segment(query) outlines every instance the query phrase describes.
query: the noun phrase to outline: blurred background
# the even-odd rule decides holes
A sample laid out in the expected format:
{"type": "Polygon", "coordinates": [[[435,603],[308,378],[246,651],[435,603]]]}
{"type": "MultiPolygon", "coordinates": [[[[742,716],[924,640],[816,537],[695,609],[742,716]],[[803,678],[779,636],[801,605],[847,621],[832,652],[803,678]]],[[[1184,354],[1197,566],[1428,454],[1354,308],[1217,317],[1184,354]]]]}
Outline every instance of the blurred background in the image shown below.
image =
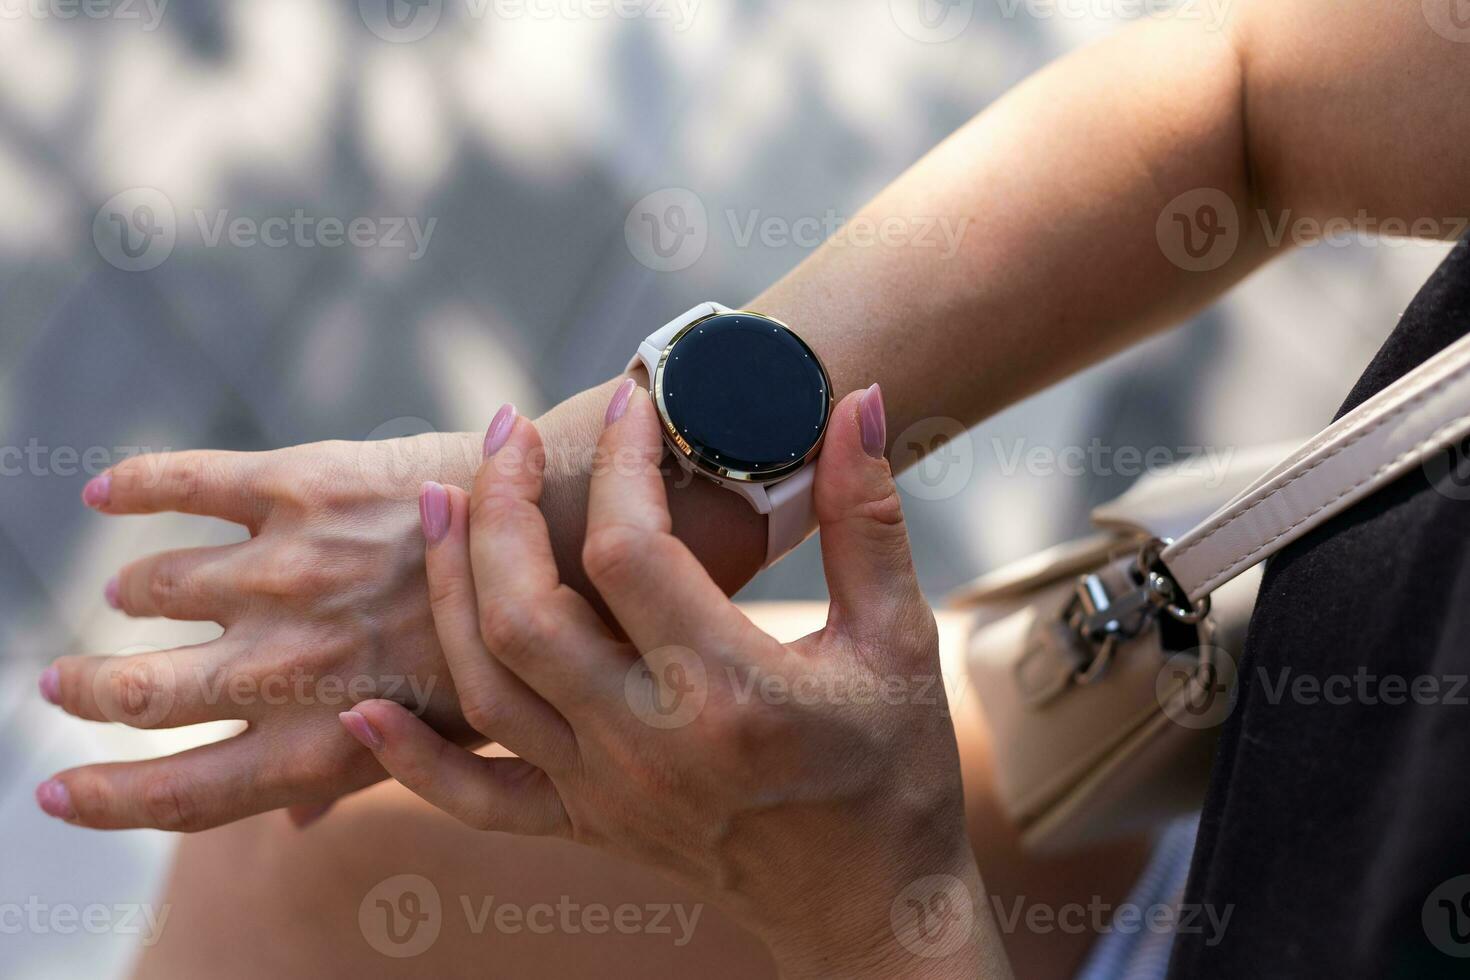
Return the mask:
{"type": "MultiPolygon", "coordinates": [[[[239,531],[191,518],[100,519],[78,503],[87,478],[139,449],[263,449],[330,438],[367,439],[434,430],[481,430],[503,400],[532,415],[615,372],[650,329],[704,298],[743,303],[803,258],[816,240],[775,241],[746,229],[770,217],[793,229],[838,222],[953,129],[1045,62],[1122,26],[1141,5],[1097,0],[1045,5],[1007,0],[648,0],[633,6],[476,0],[95,0],[2,0],[0,7],[0,732],[0,977],[121,976],[149,925],[140,917],[125,928],[116,909],[149,902],[168,867],[165,834],[81,832],[40,815],[32,788],[56,769],[91,761],[162,754],[208,735],[136,732],[68,720],[37,697],[36,675],[54,655],[195,642],[213,627],[126,620],[105,606],[101,586],[122,563],[156,549],[235,539],[239,531]],[[110,909],[99,928],[54,910],[110,909]]],[[[923,584],[935,599],[979,573],[1085,529],[1087,508],[1121,491],[1140,471],[1126,447],[1152,459],[1221,458],[1241,447],[1304,435],[1323,425],[1444,248],[1436,245],[1303,248],[1270,266],[1197,320],[1008,411],[949,447],[942,471],[904,484],[923,584]],[[1017,452],[1039,447],[1057,466],[1017,465],[1017,452]],[[1075,471],[1065,453],[1093,446],[1095,462],[1075,471]]],[[[821,568],[811,545],[748,587],[750,598],[820,596],[821,568]]]]}

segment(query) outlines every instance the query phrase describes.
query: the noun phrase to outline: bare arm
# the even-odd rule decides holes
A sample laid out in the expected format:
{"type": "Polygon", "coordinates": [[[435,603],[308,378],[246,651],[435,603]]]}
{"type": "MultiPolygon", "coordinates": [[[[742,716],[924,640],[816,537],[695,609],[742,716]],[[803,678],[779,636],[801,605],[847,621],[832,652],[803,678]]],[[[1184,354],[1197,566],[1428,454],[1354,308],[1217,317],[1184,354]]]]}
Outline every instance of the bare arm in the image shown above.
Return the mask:
{"type": "MultiPolygon", "coordinates": [[[[750,305],[794,324],[828,363],[838,392],[882,382],[892,434],[927,416],[949,416],[971,423],[1172,323],[1213,299],[1273,254],[1270,227],[1280,217],[1444,218],[1466,209],[1460,162],[1470,158],[1470,120],[1456,100],[1470,85],[1470,49],[1432,30],[1424,3],[1376,4],[1346,14],[1329,0],[1241,0],[1223,31],[1185,20],[1148,21],[1063,59],[1016,88],[913,166],[853,219],[880,230],[874,241],[830,242],[750,305]],[[1209,191],[1234,239],[1199,270],[1170,234],[1197,216],[1189,193],[1209,191]],[[886,222],[915,233],[930,220],[962,231],[952,248],[883,242],[886,222]]],[[[467,485],[479,458],[479,434],[435,441],[423,467],[402,466],[408,451],[314,446],[267,454],[218,454],[121,463],[88,499],[106,514],[185,510],[240,520],[258,533],[230,548],[147,558],[122,572],[118,600],[126,613],[219,621],[226,635],[211,645],[132,658],[64,658],[42,688],[75,715],[160,726],[240,716],[252,722],[247,734],[173,759],[72,770],[42,794],[50,811],[89,826],[197,829],[290,803],[322,803],[383,776],[374,760],[338,732],[335,703],[243,704],[201,698],[195,676],[221,683],[289,669],[321,677],[407,675],[422,682],[447,677],[430,625],[413,500],[423,478],[467,485]],[[393,488],[379,472],[379,459],[393,462],[393,488]]],[[[586,451],[596,444],[611,382],[570,399],[537,423],[553,456],[543,503],[564,579],[588,592],[579,564],[586,509],[586,451]]],[[[764,522],[734,495],[697,481],[669,495],[675,531],[730,592],[754,575],[764,549],[764,522]]],[[[455,693],[445,682],[416,704],[440,731],[469,738],[455,693]]]]}
{"type": "MultiPolygon", "coordinates": [[[[930,222],[929,244],[827,244],[749,305],[796,326],[827,361],[837,391],[881,381],[894,436],[918,420],[943,415],[971,424],[1186,317],[1298,239],[1280,234],[1284,220],[1366,219],[1370,230],[1394,218],[1419,235],[1455,233],[1452,217],[1469,209],[1461,162],[1470,158],[1470,115],[1455,108],[1470,82],[1470,47],[1435,33],[1419,4],[1374,4],[1350,14],[1327,0],[1249,0],[1220,31],[1187,19],[1147,22],[1061,59],[1007,94],[915,164],[854,217],[852,224],[875,228],[888,220],[916,235],[930,222]],[[1185,230],[1203,247],[1196,207],[1223,198],[1218,219],[1234,233],[1199,264],[1183,251],[1185,230]],[[959,234],[951,255],[939,227],[959,234]]],[[[697,484],[674,498],[682,534],[732,588],[754,574],[761,552],[760,520],[723,492],[697,484]]],[[[564,513],[567,555],[580,535],[572,507],[564,513]]]]}

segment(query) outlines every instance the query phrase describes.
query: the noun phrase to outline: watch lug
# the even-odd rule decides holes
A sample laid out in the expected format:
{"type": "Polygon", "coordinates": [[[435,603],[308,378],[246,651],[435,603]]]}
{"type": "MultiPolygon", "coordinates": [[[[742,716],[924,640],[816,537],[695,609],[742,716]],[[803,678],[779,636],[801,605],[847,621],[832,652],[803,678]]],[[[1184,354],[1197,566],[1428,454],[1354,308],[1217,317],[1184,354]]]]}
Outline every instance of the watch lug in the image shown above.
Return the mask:
{"type": "Polygon", "coordinates": [[[742,496],[758,514],[769,514],[771,510],[771,501],[766,486],[762,484],[746,483],[735,481],[719,481],[722,486],[742,496]]]}

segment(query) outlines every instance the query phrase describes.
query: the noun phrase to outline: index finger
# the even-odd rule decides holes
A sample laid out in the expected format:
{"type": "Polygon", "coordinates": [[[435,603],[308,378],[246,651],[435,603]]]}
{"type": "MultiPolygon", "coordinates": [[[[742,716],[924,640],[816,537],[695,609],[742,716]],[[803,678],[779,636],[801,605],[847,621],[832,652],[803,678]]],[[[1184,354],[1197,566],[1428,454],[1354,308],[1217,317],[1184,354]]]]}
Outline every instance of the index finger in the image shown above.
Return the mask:
{"type": "Polygon", "coordinates": [[[87,506],[111,515],[175,512],[215,517],[254,528],[263,516],[260,497],[254,492],[259,454],[202,450],[133,456],[121,462],[87,483],[82,495],[87,506]]]}
{"type": "Polygon", "coordinates": [[[699,649],[713,638],[730,637],[754,629],[685,545],[674,536],[660,464],[664,448],[658,420],[648,392],[628,380],[614,397],[598,447],[599,465],[591,478],[587,528],[583,553],[584,569],[620,625],[642,652],[673,645],[699,649]]]}
{"type": "Polygon", "coordinates": [[[547,526],[539,506],[545,466],[545,450],[535,425],[507,405],[498,413],[486,438],[486,458],[477,474],[469,505],[469,549],[482,640],[491,653],[564,715],[607,677],[610,650],[617,647],[603,622],[580,595],[560,581],[547,526]]]}

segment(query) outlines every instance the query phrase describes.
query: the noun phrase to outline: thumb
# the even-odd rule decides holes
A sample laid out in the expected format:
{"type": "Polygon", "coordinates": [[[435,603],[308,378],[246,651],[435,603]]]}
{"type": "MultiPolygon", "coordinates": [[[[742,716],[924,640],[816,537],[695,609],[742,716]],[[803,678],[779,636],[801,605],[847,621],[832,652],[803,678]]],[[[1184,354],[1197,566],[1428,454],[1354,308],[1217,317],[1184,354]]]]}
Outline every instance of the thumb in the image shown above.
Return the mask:
{"type": "Polygon", "coordinates": [[[898,492],[885,454],[886,422],[880,386],[876,384],[865,390],[848,394],[837,406],[828,429],[815,476],[814,504],[820,527],[820,539],[827,582],[832,603],[828,624],[858,639],[884,634],[901,614],[923,601],[916,579],[898,492]]]}

